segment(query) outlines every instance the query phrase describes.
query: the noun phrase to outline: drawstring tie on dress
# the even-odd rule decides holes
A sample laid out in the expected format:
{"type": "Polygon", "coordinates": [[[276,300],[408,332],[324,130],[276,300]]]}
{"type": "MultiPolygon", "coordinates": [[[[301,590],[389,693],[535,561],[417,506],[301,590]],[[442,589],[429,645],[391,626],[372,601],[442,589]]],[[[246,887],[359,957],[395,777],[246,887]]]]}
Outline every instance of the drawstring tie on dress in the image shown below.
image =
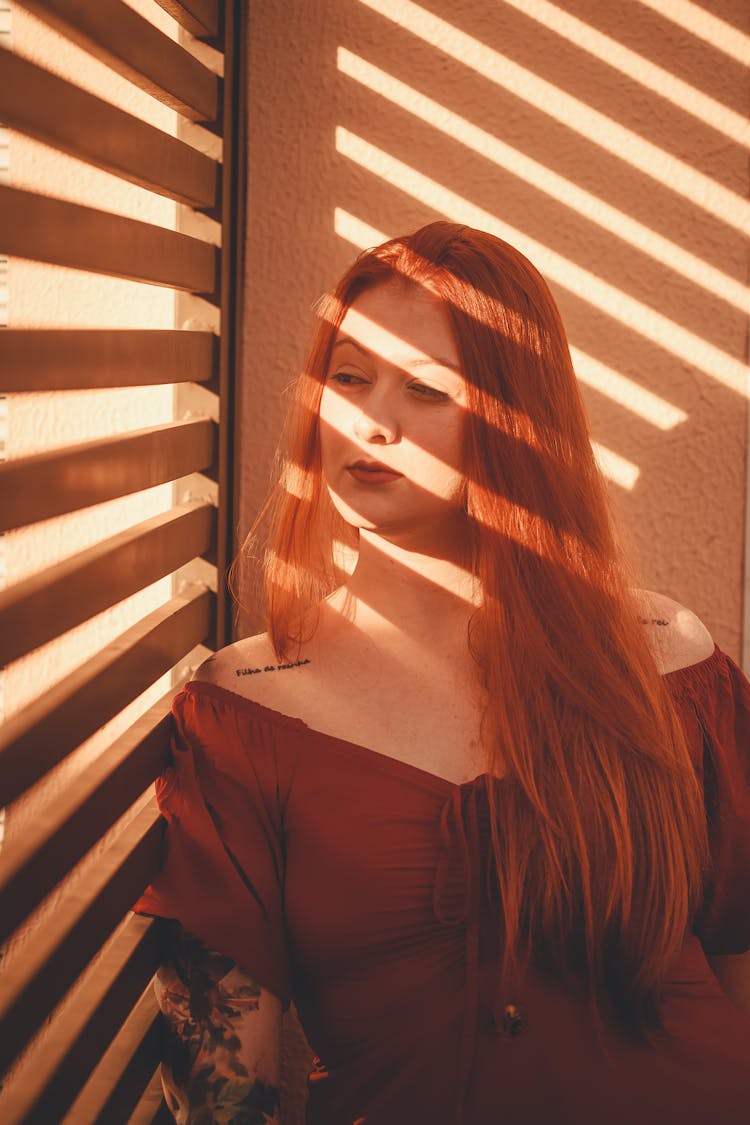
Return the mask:
{"type": "Polygon", "coordinates": [[[433,890],[433,907],[435,916],[442,924],[451,925],[465,924],[465,957],[466,969],[464,1014],[459,1065],[458,1096],[456,1125],[463,1125],[463,1107],[473,1055],[478,1008],[479,900],[480,867],[481,863],[477,809],[477,782],[487,785],[484,777],[454,788],[444,803],[440,814],[440,830],[441,850],[437,865],[433,890]],[[462,902],[459,909],[450,912],[445,903],[446,896],[450,891],[450,872],[455,863],[456,849],[461,873],[462,902]],[[464,818],[464,798],[466,798],[466,822],[464,818]],[[458,849],[454,848],[454,838],[458,843],[458,849]]]}

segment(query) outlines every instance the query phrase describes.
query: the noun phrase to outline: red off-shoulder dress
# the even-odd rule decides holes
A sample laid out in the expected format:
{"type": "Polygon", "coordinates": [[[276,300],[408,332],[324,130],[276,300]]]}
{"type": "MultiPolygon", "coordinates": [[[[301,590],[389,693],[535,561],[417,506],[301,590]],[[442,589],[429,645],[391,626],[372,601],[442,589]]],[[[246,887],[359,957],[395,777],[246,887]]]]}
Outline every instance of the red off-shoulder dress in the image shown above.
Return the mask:
{"type": "MultiPolygon", "coordinates": [[[[499,917],[486,890],[489,837],[486,775],[460,785],[362,746],[324,734],[212,683],[192,681],[174,699],[173,763],[156,786],[166,823],[164,867],[135,909],[175,919],[281,999],[285,1010],[293,999],[309,1042],[321,1061],[309,1081],[308,1125],[664,1125],[747,1125],[750,1121],[750,1020],[726,997],[704,954],[739,954],[750,948],[750,685],[739,669],[717,646],[709,658],[665,677],[680,712],[705,794],[714,870],[704,906],[667,987],[664,1012],[667,1030],[654,1048],[637,1046],[613,1029],[599,1042],[584,998],[530,971],[517,995],[504,996],[499,987],[499,917]]],[[[501,814],[505,778],[496,783],[501,814]]]]}

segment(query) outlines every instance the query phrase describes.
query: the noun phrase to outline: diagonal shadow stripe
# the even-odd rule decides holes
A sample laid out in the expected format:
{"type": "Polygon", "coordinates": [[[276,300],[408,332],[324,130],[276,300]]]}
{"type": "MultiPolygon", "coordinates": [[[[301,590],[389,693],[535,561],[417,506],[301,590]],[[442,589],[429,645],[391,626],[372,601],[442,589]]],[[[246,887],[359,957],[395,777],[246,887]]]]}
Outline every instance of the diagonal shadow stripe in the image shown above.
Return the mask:
{"type": "Polygon", "coordinates": [[[676,271],[693,283],[744,312],[750,313],[750,289],[692,253],[600,198],[408,85],[345,48],[340,47],[337,58],[339,72],[408,112],[421,121],[531,184],[535,188],[569,207],[603,229],[633,246],[656,261],[676,271]]]}
{"type": "MultiPolygon", "coordinates": [[[[579,381],[606,396],[636,416],[663,431],[667,431],[686,421],[688,416],[684,410],[571,345],[570,352],[579,381]]],[[[358,219],[341,208],[336,208],[334,215],[334,227],[336,234],[360,251],[378,245],[388,238],[384,233],[358,219]]]]}
{"type": "Polygon", "coordinates": [[[349,131],[338,126],[336,133],[337,151],[375,176],[447,218],[487,231],[514,245],[529,258],[551,279],[574,294],[670,353],[689,363],[724,386],[742,396],[747,396],[747,370],[745,364],[580,266],[505,223],[490,213],[349,131]]]}
{"type": "Polygon", "coordinates": [[[750,59],[750,36],[721,19],[700,5],[687,0],[636,0],[641,4],[657,13],[742,65],[747,66],[750,59]]]}
{"type": "MultiPolygon", "coordinates": [[[[569,42],[642,86],[745,148],[750,145],[750,123],[746,117],[729,108],[685,81],[582,20],[547,0],[501,0],[505,4],[559,35],[569,42]]],[[[748,45],[746,59],[750,58],[750,45],[748,45]]]]}
{"type": "Polygon", "coordinates": [[[362,4],[499,86],[515,94],[540,111],[670,190],[689,199],[691,203],[744,234],[750,225],[750,203],[738,195],[618,122],[536,75],[411,0],[357,0],[362,4]]]}

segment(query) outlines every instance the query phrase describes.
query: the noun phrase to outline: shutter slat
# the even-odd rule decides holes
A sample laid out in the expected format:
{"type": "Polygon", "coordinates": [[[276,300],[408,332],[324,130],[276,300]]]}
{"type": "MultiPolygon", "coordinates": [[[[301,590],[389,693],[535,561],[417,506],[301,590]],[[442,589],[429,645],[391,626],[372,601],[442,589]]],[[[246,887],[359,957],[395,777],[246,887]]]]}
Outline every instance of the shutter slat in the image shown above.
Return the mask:
{"type": "Polygon", "coordinates": [[[158,957],[157,928],[153,920],[133,915],[127,919],[104,950],[95,967],[76,991],[76,1001],[66,1009],[64,1018],[55,1019],[51,1032],[46,1038],[44,1048],[29,1066],[22,1067],[3,1104],[3,1125],[45,1125],[59,1121],[87,1080],[92,1068],[101,1057],[124,1021],[132,1004],[133,993],[140,994],[152,978],[158,957]]]}
{"type": "Polygon", "coordinates": [[[207,331],[95,329],[5,329],[0,332],[0,392],[102,388],[216,381],[218,373],[218,337],[207,331]]]}
{"type": "Polygon", "coordinates": [[[64,892],[55,908],[24,945],[15,962],[13,972],[0,974],[0,1071],[4,1070],[30,1039],[88,964],[148,884],[158,863],[163,824],[153,797],[104,851],[95,870],[64,892]]]}
{"type": "MultiPolygon", "coordinates": [[[[158,1066],[150,1083],[130,1118],[128,1125],[174,1125],[174,1118],[167,1107],[163,1094],[163,1089],[161,1081],[160,1069],[158,1066]]],[[[110,1125],[103,1121],[101,1125],[110,1125]]]]}
{"type": "Polygon", "coordinates": [[[102,438],[0,463],[0,532],[34,523],[147,489],[195,472],[210,470],[215,454],[215,424],[208,419],[199,418],[178,422],[170,422],[119,436],[102,438]]]}
{"type": "Polygon", "coordinates": [[[8,664],[168,574],[198,556],[208,557],[215,548],[216,510],[211,504],[195,501],[149,519],[0,592],[0,664],[8,664]]]}
{"type": "Polygon", "coordinates": [[[182,658],[210,635],[215,615],[215,593],[195,584],[152,612],[105,646],[103,650],[40,695],[38,699],[5,722],[0,730],[0,806],[8,805],[177,663],[182,658]]]}
{"type": "Polygon", "coordinates": [[[113,1121],[131,1122],[131,1115],[149,1084],[153,1073],[153,1060],[161,1054],[162,1031],[161,1018],[152,984],[149,984],[136,1003],[131,1013],[60,1125],[112,1125],[113,1121]]]}
{"type": "Polygon", "coordinates": [[[217,282],[217,251],[212,245],[199,239],[152,224],[10,187],[0,184],[0,253],[121,278],[185,290],[210,297],[214,295],[217,282]]]}
{"type": "Polygon", "coordinates": [[[217,119],[220,100],[219,81],[213,73],[177,43],[170,39],[121,0],[24,0],[24,6],[127,79],[193,121],[213,122],[217,119]]]}
{"type": "Polygon", "coordinates": [[[0,856],[0,942],[5,941],[85,854],[117,821],[166,767],[171,725],[170,704],[174,691],[170,690],[56,796],[54,803],[45,806],[44,814],[26,828],[23,837],[11,842],[0,856]]]}
{"type": "Polygon", "coordinates": [[[0,118],[5,125],[136,184],[197,208],[215,207],[218,181],[218,164],[192,147],[5,49],[0,48],[0,118]]]}
{"type": "Polygon", "coordinates": [[[214,39],[220,34],[220,18],[218,0],[157,0],[157,3],[195,37],[203,39],[214,39]]]}
{"type": "MultiPolygon", "coordinates": [[[[133,197],[153,191],[193,210],[192,218],[177,207],[177,231],[85,205],[55,198],[54,183],[23,190],[0,184],[0,254],[186,292],[201,299],[177,298],[175,321],[214,331],[31,328],[0,333],[0,393],[47,392],[176,384],[178,422],[52,450],[43,434],[34,455],[0,464],[0,533],[60,517],[199,472],[209,479],[190,490],[201,497],[162,513],[105,539],[0,591],[0,666],[17,660],[171,574],[179,593],[138,621],[8,721],[0,739],[0,803],[9,802],[11,819],[35,801],[39,812],[0,851],[0,920],[11,933],[12,972],[0,973],[0,1071],[13,1067],[2,1094],[2,1124],[167,1125],[173,1120],[161,1095],[158,1062],[162,1023],[148,983],[158,959],[156,922],[128,914],[159,864],[163,824],[148,783],[166,762],[173,688],[83,769],[86,740],[203,642],[211,649],[230,640],[234,626],[225,573],[236,548],[235,387],[240,370],[246,134],[246,5],[237,0],[156,0],[186,32],[177,41],[140,14],[132,0],[18,0],[60,34],[48,37],[52,50],[36,62],[0,50],[0,122],[48,147],[47,155],[62,167],[60,152],[118,178],[133,197]],[[106,101],[117,93],[118,74],[177,111],[180,140],[106,101]],[[110,69],[110,84],[97,95],[78,86],[78,73],[57,77],[55,39],[63,56],[68,40],[110,69]],[[181,586],[183,565],[202,577],[206,563],[216,568],[216,592],[203,583],[181,586]],[[204,393],[178,387],[201,382],[217,399],[207,410],[204,393]],[[189,34],[209,43],[211,51],[188,41],[189,34]]],[[[35,323],[63,323],[41,309],[35,323]]],[[[106,298],[109,286],[91,277],[92,288],[106,298]]]]}

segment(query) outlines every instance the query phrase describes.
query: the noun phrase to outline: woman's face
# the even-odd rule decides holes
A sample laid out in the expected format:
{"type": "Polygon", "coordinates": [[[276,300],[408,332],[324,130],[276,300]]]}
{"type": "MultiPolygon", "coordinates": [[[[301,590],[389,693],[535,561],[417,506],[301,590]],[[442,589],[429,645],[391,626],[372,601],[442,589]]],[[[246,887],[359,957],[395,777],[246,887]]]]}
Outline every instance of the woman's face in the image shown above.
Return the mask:
{"type": "Polygon", "coordinates": [[[336,337],[320,405],[322,467],[333,505],[350,525],[392,537],[434,537],[435,532],[454,524],[463,493],[462,444],[467,388],[447,315],[441,302],[412,287],[389,283],[363,293],[347,311],[336,337]]]}

